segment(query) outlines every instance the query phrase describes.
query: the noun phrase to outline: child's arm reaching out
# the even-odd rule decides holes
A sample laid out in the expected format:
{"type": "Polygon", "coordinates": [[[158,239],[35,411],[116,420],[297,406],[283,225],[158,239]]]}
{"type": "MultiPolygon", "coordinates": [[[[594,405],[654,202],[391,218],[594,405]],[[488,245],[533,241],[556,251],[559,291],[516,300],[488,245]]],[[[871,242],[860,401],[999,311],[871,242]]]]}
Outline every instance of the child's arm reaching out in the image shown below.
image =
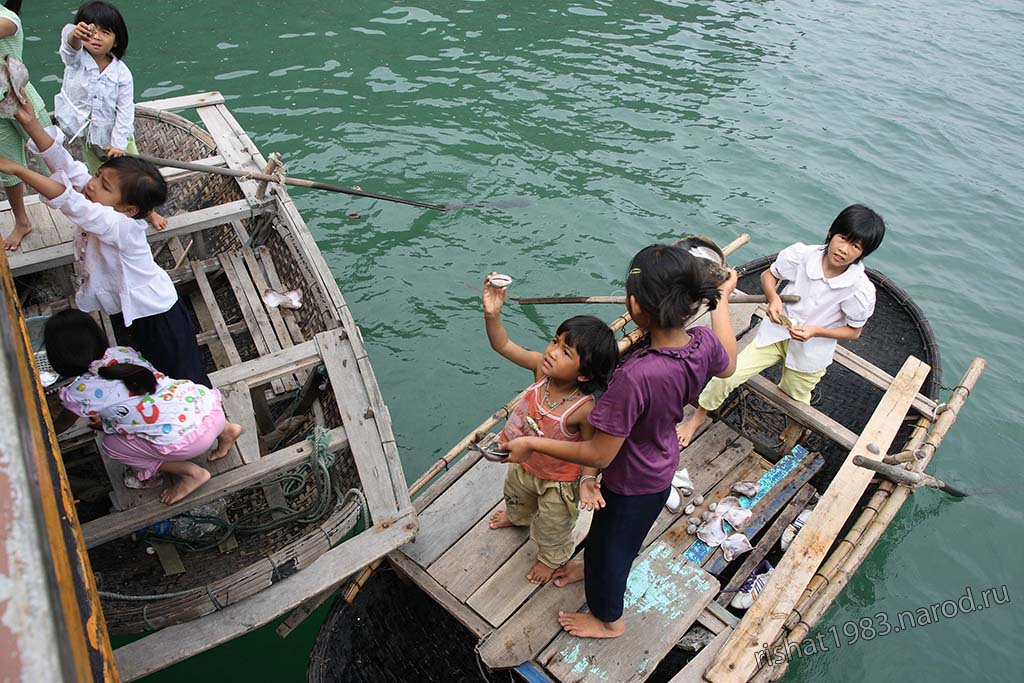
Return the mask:
{"type": "MultiPolygon", "coordinates": [[[[605,501],[600,491],[600,484],[597,479],[599,469],[595,467],[582,466],[579,485],[579,508],[586,510],[596,510],[605,508],[605,501]]],[[[587,422],[586,415],[590,414],[591,403],[577,411],[569,418],[568,425],[577,426],[583,441],[592,440],[596,432],[595,428],[587,422]]]]}
{"type": "MultiPolygon", "coordinates": [[[[29,151],[40,155],[52,172],[62,171],[74,188],[81,191],[92,177],[86,165],[73,159],[63,146],[63,134],[58,127],[43,128],[36,117],[31,104],[25,96],[25,101],[20,103],[15,118],[32,140],[28,146],[29,151]]],[[[22,178],[31,186],[45,196],[52,199],[31,182],[22,178]]]]}
{"type": "Polygon", "coordinates": [[[626,438],[612,435],[596,429],[593,439],[579,442],[570,442],[539,437],[522,437],[514,439],[502,446],[510,451],[508,462],[519,463],[525,461],[533,451],[538,451],[557,459],[582,465],[602,469],[612,462],[626,438]]]}
{"type": "Polygon", "coordinates": [[[497,288],[489,285],[489,275],[484,282],[482,294],[486,331],[492,349],[504,357],[516,364],[535,373],[535,379],[543,357],[540,352],[530,351],[511,341],[501,320],[501,312],[507,293],[507,288],[497,288]]]}
{"type": "Polygon", "coordinates": [[[737,344],[730,317],[728,301],[737,284],[738,276],[734,269],[728,269],[729,278],[719,286],[720,298],[715,310],[711,312],[711,324],[712,330],[723,346],[730,359],[730,363],[726,369],[715,376],[724,378],[730,376],[735,372],[737,355],[737,344]]]}

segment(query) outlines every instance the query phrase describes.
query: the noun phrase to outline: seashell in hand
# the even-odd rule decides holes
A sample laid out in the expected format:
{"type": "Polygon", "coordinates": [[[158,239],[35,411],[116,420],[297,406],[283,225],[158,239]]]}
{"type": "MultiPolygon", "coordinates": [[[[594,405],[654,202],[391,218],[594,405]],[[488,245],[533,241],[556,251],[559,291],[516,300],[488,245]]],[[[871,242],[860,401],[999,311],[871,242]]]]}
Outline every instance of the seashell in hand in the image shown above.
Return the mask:
{"type": "Polygon", "coordinates": [[[301,290],[292,290],[282,293],[272,289],[266,289],[262,295],[262,299],[267,306],[273,308],[277,307],[289,309],[299,309],[302,305],[302,294],[301,290]]]}
{"type": "Polygon", "coordinates": [[[499,289],[508,287],[512,283],[512,278],[507,275],[494,273],[488,277],[488,281],[489,285],[495,288],[499,288],[499,289]]]}

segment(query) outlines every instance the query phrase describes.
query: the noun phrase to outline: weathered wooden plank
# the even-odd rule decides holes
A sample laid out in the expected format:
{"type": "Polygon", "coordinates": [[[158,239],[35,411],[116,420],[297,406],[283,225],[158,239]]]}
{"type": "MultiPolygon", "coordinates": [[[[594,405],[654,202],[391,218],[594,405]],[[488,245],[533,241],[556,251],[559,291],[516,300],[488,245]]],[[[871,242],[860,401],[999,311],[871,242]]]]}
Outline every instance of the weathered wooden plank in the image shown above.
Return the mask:
{"type": "MultiPolygon", "coordinates": [[[[127,511],[110,514],[82,525],[87,547],[91,548],[124,535],[155,522],[212,500],[276,474],[279,470],[299,465],[308,460],[311,446],[306,440],[270,454],[256,462],[236,469],[228,473],[215,477],[181,501],[170,505],[165,505],[157,500],[145,503],[127,511]]],[[[328,450],[337,451],[347,447],[348,441],[343,428],[339,427],[329,431],[328,450]]]]}
{"type": "MultiPolygon", "coordinates": [[[[262,207],[251,205],[244,199],[168,217],[168,226],[163,231],[147,230],[147,240],[151,242],[177,237],[228,223],[233,220],[252,217],[265,211],[262,207]]],[[[10,267],[15,277],[73,262],[73,243],[63,242],[53,246],[41,248],[29,253],[13,252],[9,258],[10,267]]]]}
{"type": "MultiPolygon", "coordinates": [[[[246,150],[243,142],[237,133],[226,119],[224,113],[227,109],[221,105],[211,107],[203,107],[197,111],[204,126],[216,142],[218,152],[224,159],[228,168],[256,172],[262,172],[263,166],[254,161],[252,154],[246,150]]],[[[258,183],[252,180],[240,178],[235,178],[244,196],[252,200],[258,200],[257,193],[258,183]]]]}
{"type": "Polygon", "coordinates": [[[314,339],[287,349],[215,371],[208,375],[215,387],[244,380],[251,388],[298,369],[308,368],[320,363],[320,350],[314,339]]]}
{"type": "MultiPolygon", "coordinates": [[[[499,627],[538,587],[526,579],[526,575],[536,561],[538,549],[533,540],[527,540],[511,557],[470,596],[467,604],[492,625],[499,627]]],[[[587,536],[594,513],[587,511],[581,511],[572,535],[573,542],[577,545],[587,536]]]]}
{"type": "MultiPolygon", "coordinates": [[[[260,261],[265,269],[269,286],[280,292],[284,292],[288,290],[281,280],[277,272],[271,255],[268,248],[260,246],[256,251],[260,261]]],[[[284,319],[285,323],[294,343],[299,343],[305,340],[306,336],[302,331],[296,319],[295,311],[290,309],[284,309],[280,312],[284,319]]]]}
{"type": "Polygon", "coordinates": [[[755,375],[748,379],[745,385],[760,397],[806,427],[822,435],[835,441],[845,448],[852,448],[857,439],[857,435],[847,428],[815,408],[795,400],[787,395],[775,384],[762,375],[755,375]]]}
{"type": "Polygon", "coordinates": [[[154,549],[156,555],[160,563],[165,575],[170,576],[185,573],[186,569],[176,548],[173,544],[160,541],[153,541],[149,543],[154,549]]]}
{"type": "Polygon", "coordinates": [[[372,527],[324,554],[304,569],[249,598],[199,620],[167,627],[153,634],[117,649],[115,653],[118,671],[123,681],[132,681],[247,633],[301,604],[307,598],[330,588],[342,577],[350,575],[371,561],[386,554],[409,539],[415,530],[415,523],[410,516],[386,527],[372,527]]]}
{"type": "Polygon", "coordinates": [[[395,568],[414,582],[441,606],[457,619],[479,638],[484,637],[492,628],[473,611],[457,600],[434,580],[431,576],[400,551],[390,553],[387,558],[395,568]]]}
{"type": "Polygon", "coordinates": [[[319,348],[337,403],[339,412],[349,437],[350,446],[372,517],[376,523],[391,519],[398,510],[395,486],[405,486],[405,482],[392,482],[380,435],[351,345],[343,338],[341,330],[331,330],[316,335],[315,341],[319,348]]]}
{"type": "Polygon", "coordinates": [[[815,493],[815,489],[809,484],[805,484],[789,502],[785,508],[758,541],[756,546],[747,556],[721,594],[716,599],[716,603],[722,606],[728,605],[734,597],[737,590],[772,549],[787,527],[806,506],[815,493]]]}
{"type": "Polygon", "coordinates": [[[220,92],[212,91],[209,92],[152,100],[137,103],[136,106],[152,110],[175,112],[189,109],[206,107],[223,104],[225,100],[220,92]]]}
{"type": "Polygon", "coordinates": [[[496,529],[489,528],[489,518],[495,512],[504,508],[504,501],[489,511],[461,538],[432,564],[428,573],[457,599],[463,602],[508,560],[529,538],[529,527],[512,526],[496,529]]]}
{"type": "Polygon", "coordinates": [[[761,648],[761,642],[772,642],[811,577],[873,476],[873,472],[853,465],[852,458],[856,455],[878,460],[890,445],[930,369],[927,364],[913,357],[909,357],[879,404],[845,462],[821,498],[815,510],[780,561],[763,592],[747,613],[734,636],[719,654],[704,676],[713,683],[745,682],[757,667],[752,653],[761,648]],[[868,444],[873,444],[878,453],[868,451],[868,444]]]}
{"type": "MultiPolygon", "coordinates": [[[[262,300],[262,292],[270,288],[261,266],[250,248],[242,248],[242,257],[249,272],[254,286],[259,305],[265,311],[276,334],[279,347],[284,348],[294,345],[292,338],[285,324],[281,311],[276,307],[267,306],[262,300]]],[[[236,264],[236,268],[241,267],[236,264]]]]}
{"type": "Polygon", "coordinates": [[[429,506],[420,513],[421,532],[414,542],[403,547],[401,551],[422,567],[427,568],[502,498],[502,485],[507,468],[484,460],[480,460],[429,506]]]}
{"type": "Polygon", "coordinates": [[[258,461],[261,456],[259,437],[249,388],[243,381],[218,387],[221,393],[223,410],[228,421],[240,424],[243,430],[228,455],[218,461],[214,461],[210,466],[216,466],[222,461],[228,461],[232,463],[217,471],[222,472],[239,465],[252,463],[258,461]],[[238,458],[232,458],[233,454],[238,458]]]}
{"type": "Polygon", "coordinates": [[[25,206],[27,215],[33,226],[33,231],[28,237],[36,238],[31,241],[41,243],[41,246],[51,246],[60,244],[63,240],[58,232],[53,216],[55,211],[41,202],[25,206]]]}
{"type": "MultiPolygon", "coordinates": [[[[9,252],[7,257],[12,269],[18,261],[18,256],[24,257],[41,250],[46,246],[42,236],[42,232],[34,224],[34,229],[22,239],[21,245],[17,251],[9,252]]],[[[7,236],[13,227],[15,218],[12,211],[0,214],[0,235],[7,236]]],[[[25,207],[27,212],[44,205],[37,203],[29,204],[26,199],[25,207]]]]}
{"type": "Polygon", "coordinates": [[[422,512],[439,497],[456,481],[481,460],[482,456],[478,452],[470,451],[464,453],[449,466],[445,469],[443,473],[428,486],[420,492],[413,502],[417,512],[422,512]]]}
{"type": "Polygon", "coordinates": [[[613,639],[582,639],[563,631],[538,657],[538,661],[559,680],[580,683],[615,681],[624,683],[644,681],[652,674],[657,665],[685,633],[718,592],[720,584],[714,577],[680,557],[672,546],[659,540],[643,553],[631,571],[626,593],[624,618],[627,624],[627,636],[613,639]],[[638,643],[642,643],[642,652],[638,651],[638,643]]]}
{"type": "Polygon", "coordinates": [[[230,365],[240,364],[242,361],[223,315],[207,277],[205,268],[199,262],[191,262],[190,267],[193,274],[215,329],[217,337],[221,343],[230,365]]]}
{"type": "Polygon", "coordinates": [[[721,632],[692,659],[668,683],[706,683],[703,677],[704,671],[724,645],[731,638],[734,628],[726,628],[721,632]]]}
{"type": "MultiPolygon", "coordinates": [[[[894,378],[886,372],[855,353],[839,344],[836,348],[834,360],[838,363],[854,372],[874,386],[885,391],[891,384],[894,378]]],[[[912,408],[926,417],[933,418],[938,404],[933,400],[919,393],[913,399],[912,408]]]]}
{"type": "MultiPolygon", "coordinates": [[[[200,175],[201,172],[173,167],[160,167],[159,171],[164,178],[166,183],[170,184],[178,182],[200,175]]],[[[226,166],[223,156],[217,155],[212,156],[197,160],[193,163],[216,167],[222,167],[226,166]]]]}

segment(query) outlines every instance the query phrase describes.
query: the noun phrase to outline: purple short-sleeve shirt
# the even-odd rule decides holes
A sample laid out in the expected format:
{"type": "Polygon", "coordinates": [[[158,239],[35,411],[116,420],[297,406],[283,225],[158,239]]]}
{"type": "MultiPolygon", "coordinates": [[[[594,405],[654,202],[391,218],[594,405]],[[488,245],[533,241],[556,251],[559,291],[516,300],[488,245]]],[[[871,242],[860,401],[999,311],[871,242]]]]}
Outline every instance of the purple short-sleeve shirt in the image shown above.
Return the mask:
{"type": "Polygon", "coordinates": [[[590,423],[597,429],[614,436],[624,437],[625,441],[616,456],[603,473],[602,485],[621,495],[643,495],[664,491],[670,484],[679,461],[679,448],[674,426],[682,420],[684,406],[692,401],[711,378],[725,370],[731,361],[723,345],[709,327],[696,327],[689,330],[691,341],[685,347],[646,349],[637,352],[617,369],[606,392],[600,397],[589,417],[590,423]]]}

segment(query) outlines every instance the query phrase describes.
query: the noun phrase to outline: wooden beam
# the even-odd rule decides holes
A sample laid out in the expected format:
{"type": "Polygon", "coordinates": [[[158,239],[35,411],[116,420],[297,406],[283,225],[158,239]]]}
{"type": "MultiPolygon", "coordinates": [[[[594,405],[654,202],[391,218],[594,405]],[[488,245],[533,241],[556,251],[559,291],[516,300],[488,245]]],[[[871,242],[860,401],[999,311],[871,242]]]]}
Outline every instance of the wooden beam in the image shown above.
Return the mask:
{"type": "Polygon", "coordinates": [[[490,625],[464,604],[456,599],[425,571],[401,552],[397,551],[388,555],[389,562],[399,571],[414,582],[442,607],[450,613],[479,638],[486,636],[492,629],[490,625]]]}
{"type": "Polygon", "coordinates": [[[852,459],[857,455],[879,459],[892,442],[931,367],[917,358],[909,357],[886,393],[834,479],[773,573],[765,589],[744,617],[732,638],[724,647],[704,676],[712,683],[740,683],[748,680],[758,667],[753,654],[766,642],[773,642],[788,615],[873,477],[873,473],[853,464],[852,459]]]}
{"type": "Polygon", "coordinates": [[[135,103],[137,107],[156,110],[173,112],[222,104],[226,101],[221,93],[216,91],[207,92],[135,103]]]}
{"type": "MultiPolygon", "coordinates": [[[[885,391],[891,384],[894,378],[886,372],[855,353],[841,345],[837,345],[834,357],[835,361],[861,377],[874,386],[885,391]]],[[[911,408],[930,419],[934,419],[937,402],[919,393],[914,398],[911,408]]]]}
{"type": "MultiPolygon", "coordinates": [[[[147,230],[147,238],[149,242],[168,239],[222,225],[241,218],[249,218],[264,212],[263,208],[250,205],[246,199],[231,202],[169,217],[167,226],[163,231],[147,230]]],[[[73,262],[73,242],[64,242],[57,245],[41,248],[29,253],[14,252],[9,259],[12,272],[16,277],[73,262]]]]}
{"type": "Polygon", "coordinates": [[[762,375],[753,375],[744,385],[766,401],[771,404],[802,425],[820,434],[837,442],[844,448],[849,449],[853,447],[857,440],[857,435],[850,430],[822,412],[806,404],[797,401],[786,394],[776,385],[762,375]]]}
{"type": "MultiPolygon", "coordinates": [[[[309,459],[311,446],[306,440],[270,454],[254,463],[235,469],[228,473],[215,477],[179,502],[169,505],[156,501],[145,503],[126,511],[111,514],[84,524],[82,528],[87,547],[91,548],[128,534],[147,525],[258,482],[265,478],[277,474],[279,470],[299,465],[309,459]]],[[[337,451],[347,447],[348,441],[344,428],[331,429],[328,444],[328,450],[337,451]]]]}
{"type": "Polygon", "coordinates": [[[410,509],[396,523],[384,528],[378,526],[368,529],[324,554],[307,567],[257,594],[200,619],[168,627],[117,649],[114,653],[122,682],[132,681],[155,672],[254,630],[297,606],[310,597],[323,592],[373,559],[386,554],[408,540],[415,533],[416,525],[410,509]]]}
{"type": "Polygon", "coordinates": [[[313,339],[286,349],[212,372],[209,376],[214,386],[219,386],[244,380],[251,388],[266,383],[287,373],[319,364],[321,360],[318,346],[313,339]]]}

